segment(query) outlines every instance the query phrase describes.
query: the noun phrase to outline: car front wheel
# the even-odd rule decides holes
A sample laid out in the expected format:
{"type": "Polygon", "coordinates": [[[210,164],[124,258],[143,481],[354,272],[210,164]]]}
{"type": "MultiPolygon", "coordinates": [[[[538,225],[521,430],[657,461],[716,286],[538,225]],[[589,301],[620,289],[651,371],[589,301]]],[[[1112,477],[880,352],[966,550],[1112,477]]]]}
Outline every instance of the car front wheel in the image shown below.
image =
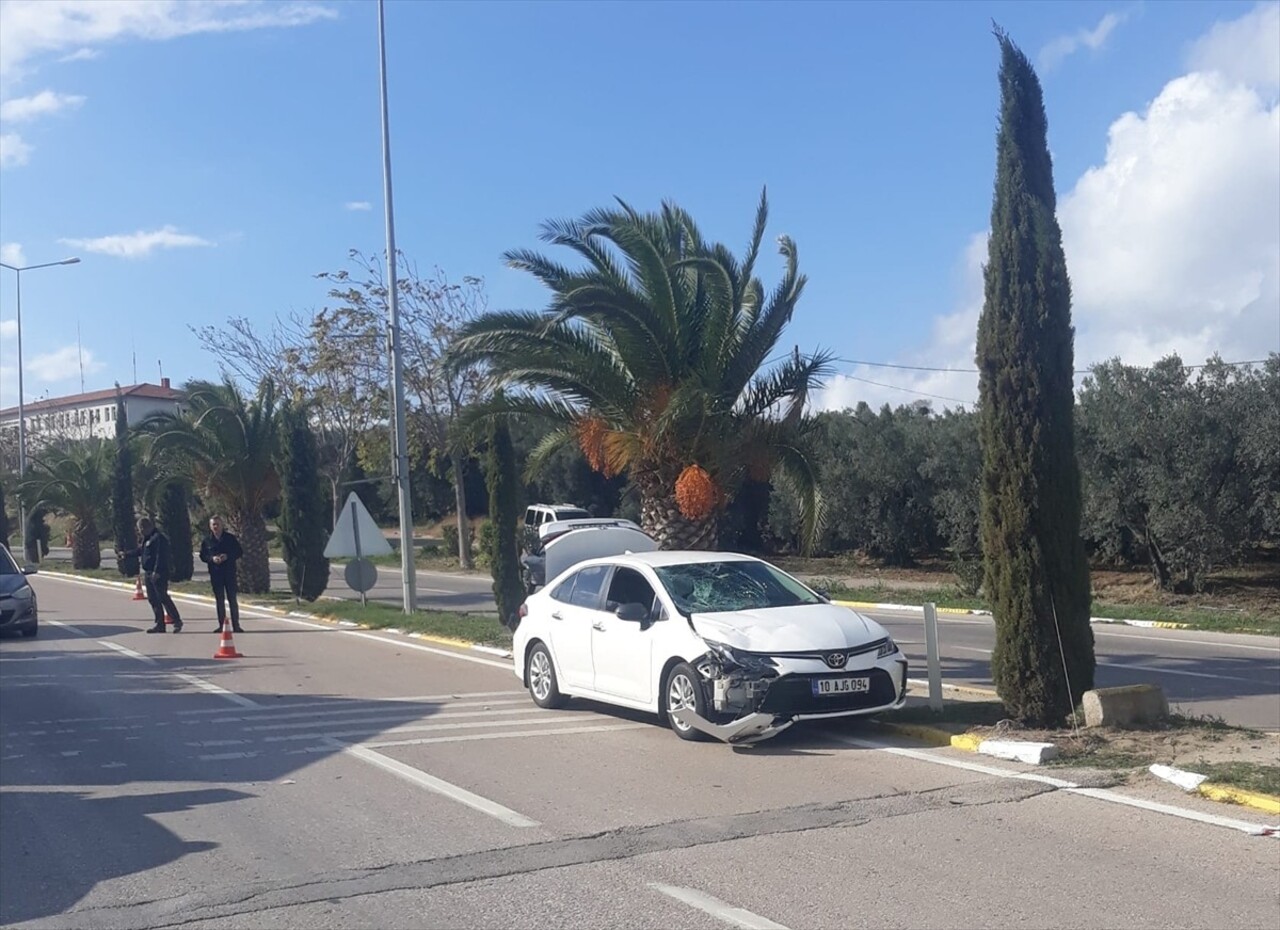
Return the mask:
{"type": "Polygon", "coordinates": [[[543,708],[552,709],[562,706],[566,700],[559,690],[553,662],[545,644],[539,642],[530,651],[526,668],[526,676],[531,697],[536,705],[543,708]]]}
{"type": "Polygon", "coordinates": [[[32,624],[32,625],[21,630],[22,634],[24,638],[33,638],[38,635],[39,629],[37,624],[32,624]]]}
{"type": "Polygon", "coordinates": [[[707,720],[707,711],[703,691],[699,681],[697,672],[687,663],[680,663],[670,670],[663,690],[665,715],[669,724],[676,735],[685,740],[698,741],[706,739],[706,734],[692,726],[680,722],[673,715],[676,710],[687,708],[707,720]]]}

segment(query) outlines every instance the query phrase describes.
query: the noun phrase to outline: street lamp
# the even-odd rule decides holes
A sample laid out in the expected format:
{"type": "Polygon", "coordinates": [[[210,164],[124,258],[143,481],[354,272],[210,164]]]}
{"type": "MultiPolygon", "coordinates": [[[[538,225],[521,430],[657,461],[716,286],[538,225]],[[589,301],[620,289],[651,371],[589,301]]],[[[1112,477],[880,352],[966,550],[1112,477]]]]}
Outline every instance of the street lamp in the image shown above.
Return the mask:
{"type": "MultiPolygon", "coordinates": [[[[18,267],[0,261],[0,266],[15,272],[17,285],[16,296],[17,345],[18,361],[18,406],[19,442],[19,480],[25,476],[26,453],[25,440],[26,435],[23,390],[22,322],[21,311],[21,272],[63,265],[72,265],[81,262],[77,256],[59,261],[18,267]]],[[[19,515],[22,531],[24,551],[26,547],[25,507],[19,495],[19,515]]]]}

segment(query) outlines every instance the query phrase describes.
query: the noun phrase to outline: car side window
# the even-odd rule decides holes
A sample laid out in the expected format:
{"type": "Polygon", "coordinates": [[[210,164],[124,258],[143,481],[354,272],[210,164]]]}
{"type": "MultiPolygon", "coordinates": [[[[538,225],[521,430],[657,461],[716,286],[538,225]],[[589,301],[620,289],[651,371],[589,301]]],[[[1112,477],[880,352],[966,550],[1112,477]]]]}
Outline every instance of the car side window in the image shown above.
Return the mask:
{"type": "Polygon", "coordinates": [[[572,603],[572,595],[576,581],[580,573],[575,573],[553,589],[550,595],[553,599],[565,603],[572,603]]]}
{"type": "Polygon", "coordinates": [[[642,604],[649,613],[650,617],[656,619],[661,610],[660,602],[657,602],[654,589],[641,573],[633,569],[624,567],[616,569],[610,586],[605,609],[613,611],[623,604],[632,603],[642,604]]]}
{"type": "Polygon", "coordinates": [[[594,609],[600,609],[600,597],[605,578],[608,572],[608,566],[592,566],[581,570],[576,576],[576,581],[569,602],[576,606],[594,609]]]}
{"type": "Polygon", "coordinates": [[[535,526],[537,522],[537,512],[532,508],[527,508],[524,522],[526,526],[535,526]]]}

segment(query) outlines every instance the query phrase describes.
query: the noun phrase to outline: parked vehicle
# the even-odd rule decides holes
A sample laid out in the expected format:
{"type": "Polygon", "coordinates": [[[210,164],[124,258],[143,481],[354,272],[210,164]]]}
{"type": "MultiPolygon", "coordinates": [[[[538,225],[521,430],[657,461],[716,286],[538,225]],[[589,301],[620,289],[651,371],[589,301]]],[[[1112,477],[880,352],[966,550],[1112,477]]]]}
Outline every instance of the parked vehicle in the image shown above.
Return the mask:
{"type": "Polygon", "coordinates": [[[542,523],[539,527],[536,548],[521,556],[522,576],[527,594],[531,594],[544,585],[547,578],[552,578],[583,559],[595,557],[605,552],[641,552],[655,550],[658,545],[633,522],[625,519],[599,518],[586,518],[542,523]]]}
{"type": "Polygon", "coordinates": [[[38,636],[38,607],[36,595],[26,576],[37,572],[35,567],[19,567],[7,547],[0,545],[0,633],[20,631],[25,638],[38,636]]]}
{"type": "MultiPolygon", "coordinates": [[[[901,706],[905,699],[908,663],[884,628],[869,618],[839,606],[771,564],[749,556],[714,552],[619,552],[575,563],[523,603],[513,645],[514,669],[539,707],[557,707],[570,695],[657,713],[684,740],[710,735],[731,743],[752,743],[772,737],[799,720],[869,714],[901,706]]],[[[595,540],[602,549],[606,540],[572,533],[563,539],[595,540]]]]}
{"type": "Polygon", "coordinates": [[[584,508],[571,504],[556,504],[537,503],[527,506],[525,515],[524,522],[526,538],[535,541],[538,528],[545,523],[566,520],[591,518],[591,514],[584,508]]]}

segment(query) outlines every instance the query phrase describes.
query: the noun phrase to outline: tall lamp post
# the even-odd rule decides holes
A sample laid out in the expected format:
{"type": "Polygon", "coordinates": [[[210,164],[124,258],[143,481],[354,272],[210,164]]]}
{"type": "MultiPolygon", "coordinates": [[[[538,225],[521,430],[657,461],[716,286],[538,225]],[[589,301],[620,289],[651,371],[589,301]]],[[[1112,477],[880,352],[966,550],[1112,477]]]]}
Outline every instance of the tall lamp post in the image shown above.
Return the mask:
{"type": "Polygon", "coordinates": [[[403,610],[406,615],[416,610],[416,579],[413,546],[413,525],[409,477],[402,351],[398,304],[397,261],[394,233],[389,125],[386,70],[386,50],[383,0],[378,1],[379,64],[381,93],[382,144],[388,271],[389,350],[391,375],[390,395],[392,415],[392,472],[398,490],[403,610]]]}
{"type": "MultiPolygon", "coordinates": [[[[26,453],[26,438],[23,385],[22,325],[21,306],[21,272],[63,265],[72,265],[81,262],[77,256],[59,261],[18,267],[0,261],[0,266],[15,272],[17,285],[16,296],[17,345],[18,363],[18,391],[19,475],[20,480],[25,477],[26,453]]],[[[26,546],[25,507],[19,495],[19,516],[23,541],[24,553],[26,546]]]]}

